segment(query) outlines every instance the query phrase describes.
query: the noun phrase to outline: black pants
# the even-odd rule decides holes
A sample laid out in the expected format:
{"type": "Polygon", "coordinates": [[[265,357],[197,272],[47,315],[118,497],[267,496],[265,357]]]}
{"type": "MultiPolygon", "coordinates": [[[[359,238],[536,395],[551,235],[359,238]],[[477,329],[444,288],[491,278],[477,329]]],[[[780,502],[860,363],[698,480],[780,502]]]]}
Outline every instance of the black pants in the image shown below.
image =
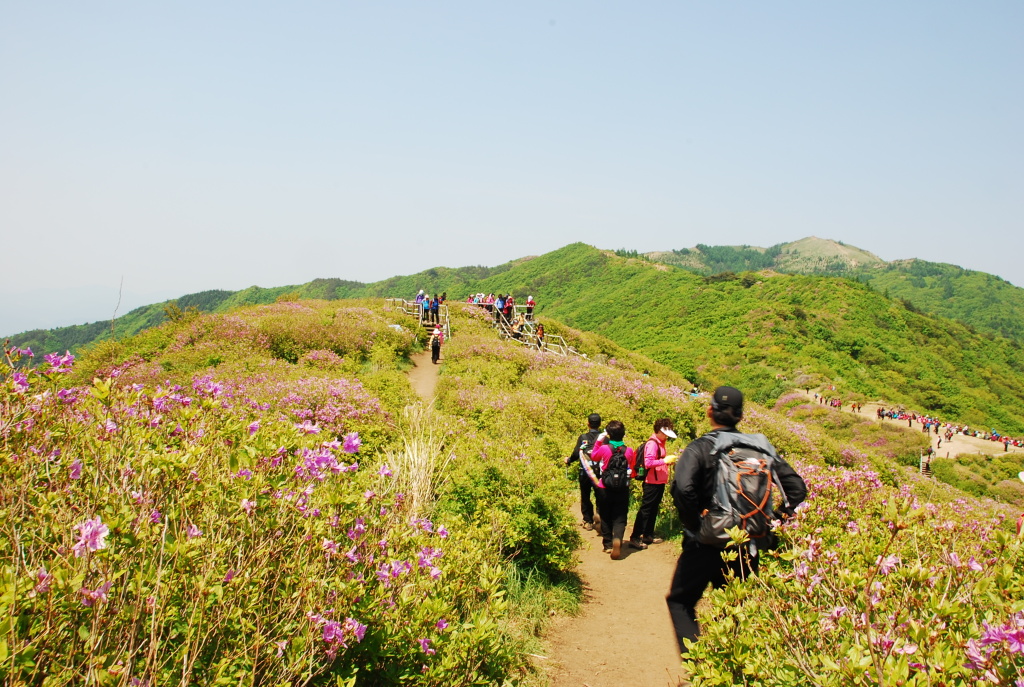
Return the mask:
{"type": "Polygon", "coordinates": [[[666,484],[650,484],[645,482],[642,486],[642,501],[637,513],[631,537],[635,541],[644,538],[649,539],[653,538],[656,521],[666,484]]]}
{"type": "Polygon", "coordinates": [[[598,500],[598,507],[601,519],[601,532],[604,548],[611,548],[613,538],[622,539],[624,536],[628,512],[629,498],[629,488],[621,489],[601,489],[602,493],[598,500]]]}
{"type": "Polygon", "coordinates": [[[432,362],[436,364],[438,362],[440,354],[440,344],[435,344],[431,346],[431,354],[432,362]]]}
{"type": "Polygon", "coordinates": [[[430,323],[439,323],[439,311],[431,309],[429,311],[430,323]]]}
{"type": "Polygon", "coordinates": [[[582,469],[579,474],[579,480],[581,507],[581,513],[584,522],[593,524],[594,520],[594,504],[591,503],[591,492],[594,496],[594,502],[599,505],[600,490],[596,487],[584,471],[582,469]]]}
{"type": "Polygon", "coordinates": [[[745,544],[742,554],[733,561],[723,561],[720,549],[701,544],[687,535],[684,539],[683,550],[678,560],[667,599],[667,603],[677,637],[680,653],[686,653],[684,638],[695,642],[700,632],[695,609],[709,582],[715,589],[724,586],[726,582],[725,573],[731,570],[738,579],[758,572],[758,557],[750,555],[745,544]]]}

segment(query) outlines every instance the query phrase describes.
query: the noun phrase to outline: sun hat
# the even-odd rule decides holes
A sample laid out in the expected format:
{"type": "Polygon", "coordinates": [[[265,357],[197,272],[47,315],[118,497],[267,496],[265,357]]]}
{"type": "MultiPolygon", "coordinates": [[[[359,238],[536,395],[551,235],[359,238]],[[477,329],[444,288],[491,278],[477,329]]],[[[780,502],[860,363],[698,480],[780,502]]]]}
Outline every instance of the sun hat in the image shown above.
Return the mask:
{"type": "Polygon", "coordinates": [[[659,431],[667,437],[671,439],[675,439],[678,437],[673,430],[666,427],[662,427],[659,431]]]}
{"type": "Polygon", "coordinates": [[[1020,471],[1022,472],[1019,472],[1018,477],[1022,480],[1020,481],[1024,482],[1024,471],[1020,471]]]}

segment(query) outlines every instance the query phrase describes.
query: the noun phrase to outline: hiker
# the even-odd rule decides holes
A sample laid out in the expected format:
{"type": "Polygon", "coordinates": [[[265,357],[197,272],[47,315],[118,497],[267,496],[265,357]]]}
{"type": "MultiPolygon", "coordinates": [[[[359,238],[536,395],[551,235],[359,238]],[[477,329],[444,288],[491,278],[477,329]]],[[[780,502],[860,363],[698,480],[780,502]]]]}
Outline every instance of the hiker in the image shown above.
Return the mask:
{"type": "Polygon", "coordinates": [[[525,318],[521,312],[520,314],[516,315],[512,325],[512,336],[517,340],[521,340],[526,326],[525,318]]]}
{"type": "MultiPolygon", "coordinates": [[[[579,477],[582,523],[583,529],[591,530],[595,529],[595,510],[590,498],[592,492],[596,501],[599,505],[600,491],[597,487],[598,483],[597,474],[592,477],[588,473],[588,467],[593,473],[593,465],[590,461],[592,451],[601,432],[601,415],[594,413],[587,417],[588,431],[578,437],[571,455],[565,459],[565,465],[570,465],[575,461],[580,462],[579,477]]],[[[599,517],[596,523],[600,523],[599,517]]]]}
{"type": "MultiPolygon", "coordinates": [[[[806,486],[802,478],[781,458],[763,435],[740,434],[735,427],[743,418],[743,394],[737,389],[725,386],[716,388],[706,413],[713,429],[688,445],[680,457],[670,491],[684,527],[683,549],[674,572],[667,603],[682,654],[688,652],[684,640],[696,641],[700,631],[696,618],[695,608],[709,582],[716,588],[725,586],[727,573],[743,578],[758,571],[758,548],[771,548],[775,538],[768,529],[771,519],[789,517],[806,496],[806,486]],[[722,553],[729,540],[724,532],[721,512],[709,515],[711,509],[719,510],[715,496],[723,484],[719,478],[720,456],[715,450],[716,446],[724,453],[736,441],[743,441],[743,448],[737,447],[735,455],[759,456],[762,479],[755,486],[744,477],[743,484],[749,487],[760,486],[761,493],[768,495],[768,506],[772,506],[771,495],[773,483],[781,487],[783,500],[781,507],[758,513],[745,512],[744,525],[749,535],[752,528],[763,527],[764,536],[753,532],[755,538],[742,546],[734,560],[723,560],[722,553]]],[[[752,456],[744,461],[744,470],[751,470],[748,465],[757,463],[752,456]]],[[[740,496],[733,487],[733,496],[740,496]]]]}
{"type": "Polygon", "coordinates": [[[436,326],[430,338],[431,358],[433,363],[437,365],[440,355],[440,350],[443,343],[444,336],[439,326],[436,326]]]}
{"type": "Polygon", "coordinates": [[[536,303],[531,294],[527,298],[525,305],[526,305],[526,317],[529,321],[533,319],[533,314],[536,303]]]}
{"type": "Polygon", "coordinates": [[[676,457],[667,455],[666,440],[676,438],[673,422],[667,418],[661,418],[654,423],[652,436],[645,442],[643,454],[636,457],[637,462],[642,460],[647,470],[642,486],[642,500],[636,516],[629,544],[633,548],[642,550],[653,544],[662,543],[663,539],[654,537],[655,523],[668,479],[669,466],[675,463],[676,457]]]}
{"type": "Polygon", "coordinates": [[[604,553],[610,553],[613,560],[619,560],[621,556],[621,548],[627,520],[629,500],[629,483],[635,460],[634,450],[624,445],[625,428],[622,422],[613,419],[605,428],[606,440],[600,440],[592,453],[592,459],[600,464],[599,489],[602,493],[598,499],[598,507],[601,524],[601,531],[604,553]]]}
{"type": "Polygon", "coordinates": [[[545,345],[545,332],[543,324],[538,324],[536,330],[535,334],[537,346],[538,350],[543,350],[545,345]]]}
{"type": "Polygon", "coordinates": [[[439,317],[440,299],[436,292],[434,296],[429,302],[430,321],[435,324],[439,324],[439,317]]]}

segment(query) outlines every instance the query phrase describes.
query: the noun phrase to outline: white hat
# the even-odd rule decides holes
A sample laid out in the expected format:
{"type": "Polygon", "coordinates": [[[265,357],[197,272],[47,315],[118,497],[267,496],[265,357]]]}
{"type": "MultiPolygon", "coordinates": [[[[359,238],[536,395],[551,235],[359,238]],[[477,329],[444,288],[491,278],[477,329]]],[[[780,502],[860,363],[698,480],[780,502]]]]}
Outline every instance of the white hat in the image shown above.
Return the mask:
{"type": "Polygon", "coordinates": [[[666,427],[664,427],[659,430],[667,437],[671,439],[675,439],[678,437],[673,430],[666,427]]]}
{"type": "Polygon", "coordinates": [[[1022,482],[1024,482],[1024,471],[1021,471],[1018,475],[1022,482]]]}

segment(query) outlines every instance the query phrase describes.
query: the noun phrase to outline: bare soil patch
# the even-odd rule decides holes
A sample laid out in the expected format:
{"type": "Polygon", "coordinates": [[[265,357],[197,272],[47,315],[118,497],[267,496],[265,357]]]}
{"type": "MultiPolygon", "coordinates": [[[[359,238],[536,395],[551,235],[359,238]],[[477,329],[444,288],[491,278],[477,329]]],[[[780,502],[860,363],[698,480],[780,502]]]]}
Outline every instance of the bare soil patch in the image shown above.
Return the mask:
{"type": "MultiPolygon", "coordinates": [[[[579,616],[556,618],[549,628],[547,660],[539,661],[555,687],[619,687],[623,685],[664,686],[675,687],[680,684],[682,675],[677,644],[665,601],[679,551],[679,544],[671,542],[653,545],[646,550],[635,550],[623,544],[623,558],[615,562],[602,551],[602,541],[597,531],[583,531],[584,543],[578,553],[582,562],[578,569],[585,583],[585,601],[579,616]]],[[[578,505],[573,508],[574,516],[579,517],[578,505]]],[[[631,522],[626,531],[627,537],[632,527],[631,522]]]]}

